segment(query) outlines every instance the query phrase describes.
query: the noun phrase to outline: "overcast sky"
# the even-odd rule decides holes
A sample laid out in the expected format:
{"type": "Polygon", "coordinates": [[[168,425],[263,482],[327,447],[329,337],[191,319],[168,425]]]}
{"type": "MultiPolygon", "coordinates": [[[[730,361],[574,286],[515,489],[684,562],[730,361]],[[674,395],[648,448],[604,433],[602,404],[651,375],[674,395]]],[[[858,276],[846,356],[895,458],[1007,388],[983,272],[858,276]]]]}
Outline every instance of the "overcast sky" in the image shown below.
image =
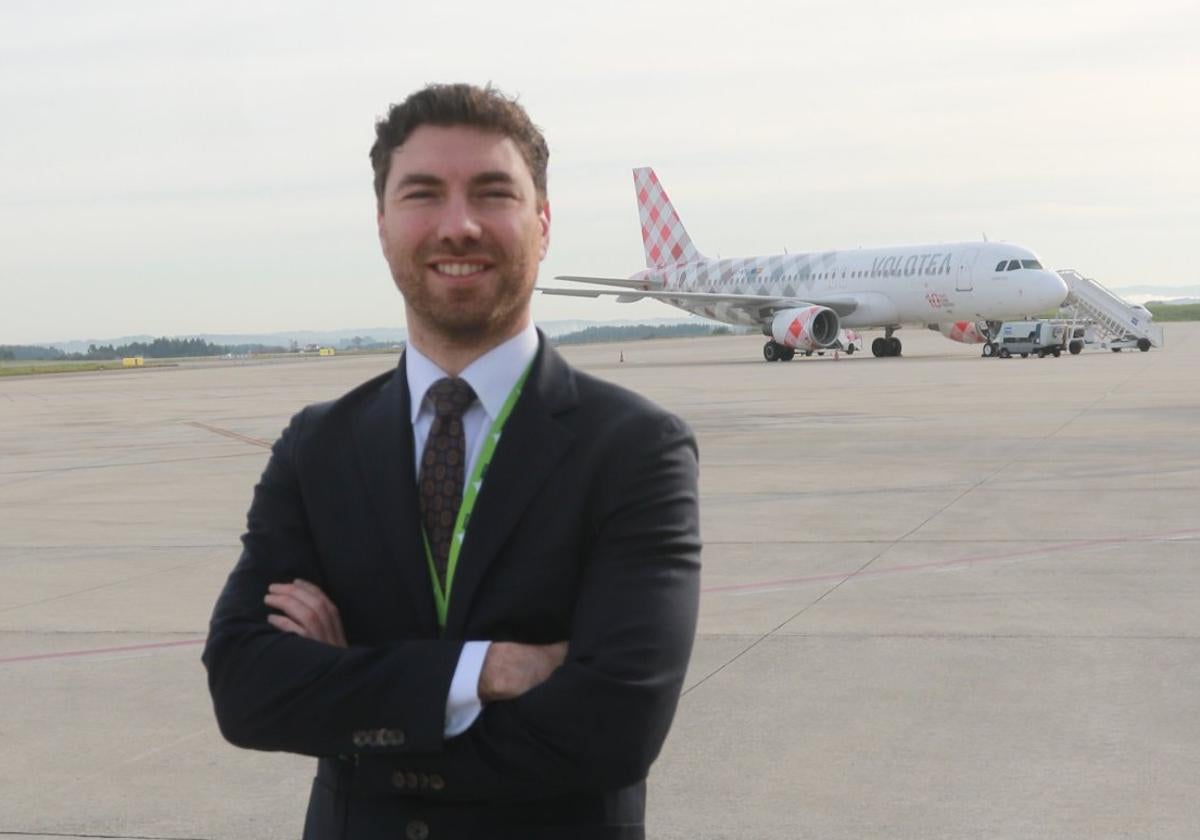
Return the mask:
{"type": "MultiPolygon", "coordinates": [[[[708,4],[670,0],[590,3],[462,2],[312,3],[4,2],[0,17],[0,345],[116,336],[403,326],[403,307],[378,252],[368,153],[374,121],[388,106],[429,81],[491,82],[520,98],[551,144],[552,248],[541,272],[626,276],[644,265],[630,169],[654,165],[697,245],[712,257],[992,237],[1026,244],[1052,268],[1076,268],[1110,286],[1194,284],[1200,209],[1200,5],[1193,0],[974,3],[963,0],[859,3],[752,2],[708,4]]],[[[679,313],[663,305],[538,298],[536,319],[662,317],[679,313]]]]}

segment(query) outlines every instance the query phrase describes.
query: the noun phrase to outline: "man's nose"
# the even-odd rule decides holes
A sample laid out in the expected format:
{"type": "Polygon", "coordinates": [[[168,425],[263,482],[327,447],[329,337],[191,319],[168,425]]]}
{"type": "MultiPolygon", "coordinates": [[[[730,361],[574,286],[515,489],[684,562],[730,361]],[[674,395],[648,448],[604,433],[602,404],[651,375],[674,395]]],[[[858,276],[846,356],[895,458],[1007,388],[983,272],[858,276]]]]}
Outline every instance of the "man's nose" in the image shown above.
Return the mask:
{"type": "Polygon", "coordinates": [[[438,228],[438,235],[441,240],[456,243],[479,240],[481,233],[479,221],[470,202],[463,196],[451,196],[444,205],[438,228]]]}

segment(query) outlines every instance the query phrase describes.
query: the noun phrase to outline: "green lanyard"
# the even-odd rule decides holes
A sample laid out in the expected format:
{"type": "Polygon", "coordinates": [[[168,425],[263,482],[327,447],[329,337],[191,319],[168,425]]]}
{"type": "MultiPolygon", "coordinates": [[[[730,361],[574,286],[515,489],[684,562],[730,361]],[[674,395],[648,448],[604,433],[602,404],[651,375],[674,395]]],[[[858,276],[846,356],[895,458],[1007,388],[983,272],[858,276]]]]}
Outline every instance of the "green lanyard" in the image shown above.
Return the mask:
{"type": "Polygon", "coordinates": [[[443,590],[437,575],[427,534],[422,526],[422,533],[426,557],[433,589],[439,629],[445,630],[452,584],[467,525],[476,502],[484,474],[494,455],[502,430],[518,399],[532,364],[531,362],[521,374],[487,433],[481,451],[465,487],[448,552],[445,590],[443,590]]]}

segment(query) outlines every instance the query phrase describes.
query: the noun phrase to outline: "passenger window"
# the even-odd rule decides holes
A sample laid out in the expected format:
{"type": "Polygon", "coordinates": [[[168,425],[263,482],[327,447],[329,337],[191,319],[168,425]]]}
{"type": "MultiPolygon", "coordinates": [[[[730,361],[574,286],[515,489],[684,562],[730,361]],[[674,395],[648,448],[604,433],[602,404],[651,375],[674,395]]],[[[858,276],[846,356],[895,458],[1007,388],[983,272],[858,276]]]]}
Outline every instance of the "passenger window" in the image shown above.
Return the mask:
{"type": "Polygon", "coordinates": [[[1020,261],[1015,259],[1009,261],[1007,270],[1009,271],[1016,270],[1020,268],[1020,261]]]}

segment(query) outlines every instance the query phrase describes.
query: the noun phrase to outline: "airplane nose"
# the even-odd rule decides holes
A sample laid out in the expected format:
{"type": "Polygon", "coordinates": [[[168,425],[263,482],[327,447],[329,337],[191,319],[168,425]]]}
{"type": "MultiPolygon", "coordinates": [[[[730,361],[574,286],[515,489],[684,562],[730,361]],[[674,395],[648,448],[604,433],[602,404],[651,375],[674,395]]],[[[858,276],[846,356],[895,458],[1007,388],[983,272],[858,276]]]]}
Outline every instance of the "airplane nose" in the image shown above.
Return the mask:
{"type": "Polygon", "coordinates": [[[1062,306],[1069,293],[1069,289],[1065,281],[1056,272],[1044,271],[1039,279],[1038,290],[1044,297],[1045,302],[1043,306],[1047,308],[1062,306]]]}

